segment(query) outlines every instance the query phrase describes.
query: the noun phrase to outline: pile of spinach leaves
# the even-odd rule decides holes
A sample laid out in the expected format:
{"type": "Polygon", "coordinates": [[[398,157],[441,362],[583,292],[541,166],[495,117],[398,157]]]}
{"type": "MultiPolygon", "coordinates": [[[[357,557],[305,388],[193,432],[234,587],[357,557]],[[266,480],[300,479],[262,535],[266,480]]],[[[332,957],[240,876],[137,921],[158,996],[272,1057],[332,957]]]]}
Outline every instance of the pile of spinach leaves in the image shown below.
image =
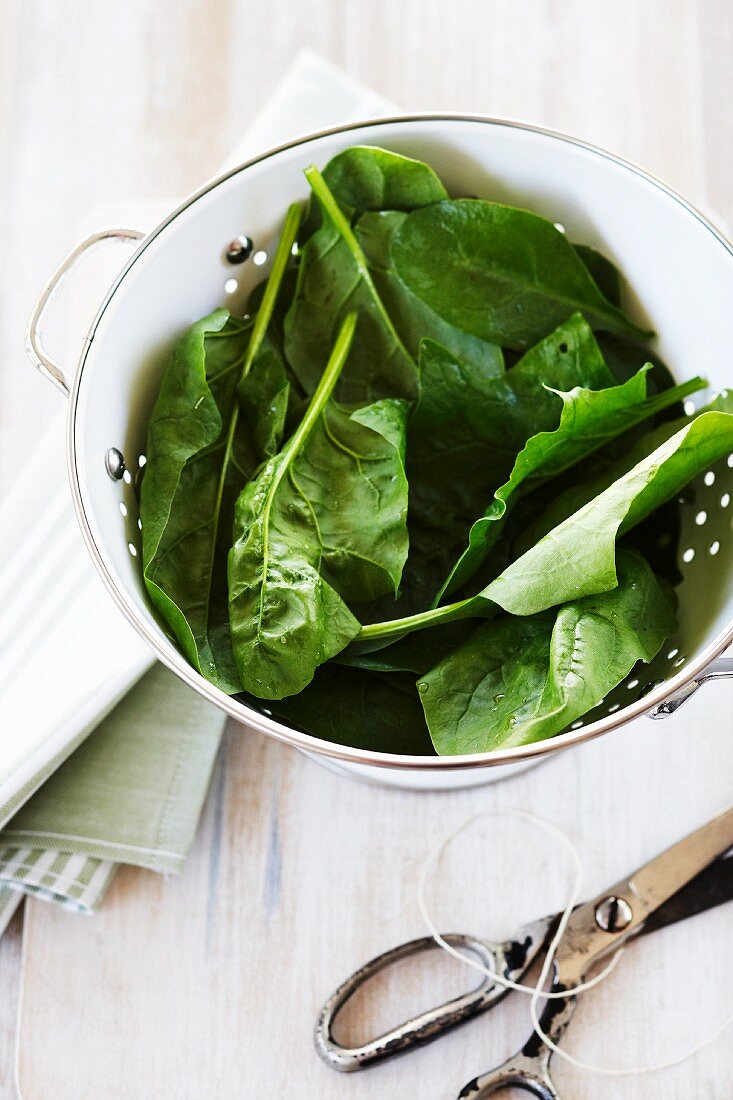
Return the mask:
{"type": "Polygon", "coordinates": [[[307,732],[346,744],[388,752],[458,754],[483,752],[552,737],[597,706],[639,661],[649,662],[676,628],[677,497],[686,483],[733,448],[733,403],[725,394],[687,418],[680,402],[706,385],[700,377],[677,386],[622,307],[620,274],[609,260],[534,213],[483,199],[450,196],[430,166],[383,149],[356,146],[339,154],[324,169],[306,168],[311,200],[289,208],[267,282],[255,290],[245,319],[218,308],[182,335],[163,378],[148,428],[147,462],[140,494],[143,574],[149,597],[187,658],[204,678],[307,732]]]}

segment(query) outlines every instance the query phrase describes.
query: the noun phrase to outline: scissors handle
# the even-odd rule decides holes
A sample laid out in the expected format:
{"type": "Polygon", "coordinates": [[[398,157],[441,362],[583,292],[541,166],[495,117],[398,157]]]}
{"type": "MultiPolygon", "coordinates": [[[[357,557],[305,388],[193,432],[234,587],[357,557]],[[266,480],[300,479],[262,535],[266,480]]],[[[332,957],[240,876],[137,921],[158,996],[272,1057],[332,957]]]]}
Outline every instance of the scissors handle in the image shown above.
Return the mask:
{"type": "MultiPolygon", "coordinates": [[[[330,1067],[343,1072],[351,1072],[384,1060],[413,1047],[427,1043],[490,1007],[507,992],[488,977],[476,988],[414,1017],[360,1046],[344,1047],[333,1038],[334,1024],[343,1007],[360,988],[379,972],[408,957],[439,948],[433,937],[423,937],[405,943],[383,953],[364,965],[343,983],[322,1006],[315,1032],[315,1043],[318,1053],[330,1067]]],[[[488,968],[501,966],[504,946],[461,934],[450,934],[443,937],[452,947],[472,953],[488,968]]]]}
{"type": "Polygon", "coordinates": [[[536,1059],[528,1058],[520,1053],[513,1056],[500,1066],[468,1083],[459,1094],[458,1100],[483,1100],[499,1091],[511,1088],[524,1090],[541,1100],[562,1100],[549,1075],[547,1066],[541,1066],[536,1059]]]}
{"type": "MultiPolygon", "coordinates": [[[[356,1071],[432,1041],[451,1029],[488,1010],[506,995],[507,990],[488,976],[474,989],[411,1018],[389,1031],[359,1046],[346,1047],[337,1042],[333,1035],[334,1024],[343,1007],[362,986],[378,973],[406,958],[440,948],[433,937],[421,937],[387,951],[368,962],[344,982],[323,1005],[315,1029],[315,1045],[319,1054],[330,1067],[342,1072],[356,1071]]],[[[519,981],[535,960],[555,925],[556,917],[549,917],[523,925],[512,940],[497,943],[462,934],[447,934],[443,937],[452,947],[475,956],[482,965],[513,981],[519,981]]]]}
{"type": "MultiPolygon", "coordinates": [[[[458,1100],[483,1100],[501,1090],[514,1087],[530,1093],[540,1100],[561,1100],[551,1078],[549,1070],[553,1051],[545,1044],[537,1033],[533,1031],[520,1051],[498,1067],[476,1078],[465,1086],[459,1095],[458,1100]]],[[[540,1017],[540,1025],[544,1033],[553,1043],[558,1044],[571,1019],[577,1003],[575,996],[547,1000],[540,1017]]],[[[552,993],[562,992],[567,987],[559,983],[556,969],[551,988],[552,993]]]]}

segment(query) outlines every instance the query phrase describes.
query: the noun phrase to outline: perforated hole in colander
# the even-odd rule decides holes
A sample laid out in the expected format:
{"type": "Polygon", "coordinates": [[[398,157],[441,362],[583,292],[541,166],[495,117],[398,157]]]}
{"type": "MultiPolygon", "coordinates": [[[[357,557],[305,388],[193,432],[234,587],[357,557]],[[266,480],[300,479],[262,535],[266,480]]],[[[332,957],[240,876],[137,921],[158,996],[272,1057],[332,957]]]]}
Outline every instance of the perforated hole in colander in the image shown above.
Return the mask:
{"type": "Polygon", "coordinates": [[[115,492],[119,493],[121,498],[118,503],[119,510],[128,552],[132,558],[137,558],[141,552],[141,537],[142,525],[139,515],[137,490],[146,462],[146,455],[141,453],[136,460],[136,472],[134,478],[127,468],[123,479],[113,483],[115,492]]]}
{"type": "MultiPolygon", "coordinates": [[[[733,454],[730,454],[700,475],[685,491],[680,500],[681,522],[678,556],[678,566],[683,579],[677,587],[679,628],[675,636],[667,641],[658,655],[650,664],[638,663],[622,684],[585,718],[586,724],[628,707],[651,690],[678,674],[700,649],[708,634],[710,623],[724,605],[726,598],[726,579],[733,564],[733,544],[731,499],[733,495],[733,454]]],[[[711,398],[707,395],[699,398],[699,404],[705,404],[711,398]]],[[[691,404],[684,411],[695,410],[691,404]]]]}

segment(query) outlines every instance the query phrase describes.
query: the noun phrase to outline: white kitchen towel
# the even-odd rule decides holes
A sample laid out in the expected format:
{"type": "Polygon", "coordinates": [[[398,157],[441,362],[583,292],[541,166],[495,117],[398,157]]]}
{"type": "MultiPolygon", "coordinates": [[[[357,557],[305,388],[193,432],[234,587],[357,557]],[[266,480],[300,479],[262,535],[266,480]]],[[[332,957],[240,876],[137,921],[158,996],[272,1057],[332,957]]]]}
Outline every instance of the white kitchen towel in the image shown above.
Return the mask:
{"type": "MultiPolygon", "coordinates": [[[[58,415],[0,507],[0,699],[0,829],[82,741],[154,661],[151,652],[126,621],[105,590],[84,547],[73,510],[65,470],[65,410],[58,415]]],[[[306,51],[298,55],[270,100],[222,166],[221,171],[307,131],[357,119],[389,114],[393,109],[389,103],[314,54],[306,51]]],[[[132,202],[128,210],[107,211],[105,216],[119,224],[131,224],[143,229],[152,227],[174,203],[157,200],[149,203],[132,202]]]]}

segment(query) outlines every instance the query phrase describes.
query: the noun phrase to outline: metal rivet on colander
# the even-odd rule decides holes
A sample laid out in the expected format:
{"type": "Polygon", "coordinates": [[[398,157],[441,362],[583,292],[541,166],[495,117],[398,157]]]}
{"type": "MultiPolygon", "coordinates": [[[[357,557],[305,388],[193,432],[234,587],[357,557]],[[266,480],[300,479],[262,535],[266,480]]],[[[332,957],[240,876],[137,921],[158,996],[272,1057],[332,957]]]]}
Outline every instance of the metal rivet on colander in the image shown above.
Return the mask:
{"type": "Polygon", "coordinates": [[[240,264],[247,260],[253,251],[254,245],[253,241],[246,235],[240,235],[229,243],[226,252],[226,258],[229,263],[234,264],[240,264]]]}
{"type": "Polygon", "coordinates": [[[117,481],[123,478],[125,471],[125,463],[123,455],[117,448],[110,447],[105,455],[105,467],[108,474],[113,480],[117,481]]]}

